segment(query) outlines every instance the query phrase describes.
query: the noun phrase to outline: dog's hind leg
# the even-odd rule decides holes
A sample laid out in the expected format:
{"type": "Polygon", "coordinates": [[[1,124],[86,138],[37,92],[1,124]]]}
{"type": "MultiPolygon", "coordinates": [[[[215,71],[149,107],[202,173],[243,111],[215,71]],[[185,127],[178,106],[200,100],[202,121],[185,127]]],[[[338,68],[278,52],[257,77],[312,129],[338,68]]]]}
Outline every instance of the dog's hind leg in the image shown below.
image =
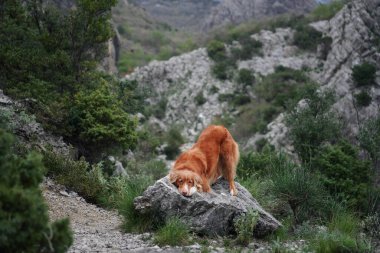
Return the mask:
{"type": "Polygon", "coordinates": [[[235,142],[230,134],[229,133],[226,139],[225,139],[221,145],[220,158],[221,158],[222,172],[223,176],[229,183],[230,193],[233,197],[237,195],[237,190],[235,184],[234,179],[236,175],[236,169],[239,159],[239,151],[238,144],[235,142]]]}

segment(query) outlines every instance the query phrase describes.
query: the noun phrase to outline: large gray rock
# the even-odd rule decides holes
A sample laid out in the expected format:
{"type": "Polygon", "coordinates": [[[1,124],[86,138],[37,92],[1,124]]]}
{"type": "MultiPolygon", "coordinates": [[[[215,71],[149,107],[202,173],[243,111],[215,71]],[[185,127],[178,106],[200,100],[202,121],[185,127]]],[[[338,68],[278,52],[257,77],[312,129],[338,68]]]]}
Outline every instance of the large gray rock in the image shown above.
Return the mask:
{"type": "Polygon", "coordinates": [[[244,214],[250,209],[257,210],[260,215],[258,222],[253,232],[254,236],[260,237],[273,232],[281,226],[281,223],[263,209],[247,190],[238,183],[235,184],[239,192],[236,197],[230,196],[228,182],[223,179],[219,179],[212,187],[213,193],[196,193],[190,197],[185,197],[178,193],[177,188],[169,182],[168,177],[164,177],[151,186],[140,196],[134,200],[134,204],[137,211],[143,214],[147,213],[151,213],[159,220],[164,220],[169,217],[176,216],[180,217],[191,229],[191,230],[200,234],[211,235],[226,235],[234,233],[234,220],[244,214]]]}

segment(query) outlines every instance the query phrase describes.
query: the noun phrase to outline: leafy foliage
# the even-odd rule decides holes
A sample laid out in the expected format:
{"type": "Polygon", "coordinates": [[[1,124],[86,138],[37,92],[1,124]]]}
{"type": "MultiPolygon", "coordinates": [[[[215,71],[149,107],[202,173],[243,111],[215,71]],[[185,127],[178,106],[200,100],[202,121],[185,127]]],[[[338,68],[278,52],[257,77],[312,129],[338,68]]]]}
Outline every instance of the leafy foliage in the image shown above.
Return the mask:
{"type": "Polygon", "coordinates": [[[169,160],[173,160],[180,152],[179,146],[180,147],[184,142],[184,138],[183,138],[179,129],[175,127],[174,127],[170,129],[169,129],[168,133],[167,133],[165,138],[167,143],[167,145],[164,149],[164,152],[169,160]]]}
{"type": "Polygon", "coordinates": [[[220,41],[214,40],[210,42],[209,43],[207,46],[207,52],[209,57],[213,60],[217,62],[219,62],[225,60],[227,56],[226,53],[226,49],[224,43],[220,41]]]}
{"type": "Polygon", "coordinates": [[[312,90],[305,96],[306,100],[305,99],[306,104],[301,108],[294,108],[287,117],[286,122],[289,128],[289,135],[293,143],[295,150],[303,162],[310,162],[312,158],[316,156],[322,144],[326,142],[334,142],[339,139],[340,134],[341,124],[336,114],[330,111],[331,106],[335,100],[335,96],[331,91],[319,92],[316,90],[312,90]]]}
{"type": "Polygon", "coordinates": [[[1,166],[0,183],[0,197],[1,201],[0,208],[0,251],[5,252],[66,252],[72,243],[72,236],[67,219],[49,223],[47,208],[38,185],[42,182],[44,168],[41,162],[41,158],[33,153],[28,154],[25,159],[14,155],[11,146],[13,141],[13,137],[0,128],[0,162],[1,166]]]}
{"type": "Polygon", "coordinates": [[[372,97],[365,91],[361,91],[361,92],[355,95],[354,95],[356,103],[360,106],[365,107],[369,106],[370,105],[372,101],[372,97]]]}
{"type": "Polygon", "coordinates": [[[312,27],[308,25],[300,25],[296,27],[296,31],[294,35],[294,45],[298,46],[301,49],[309,51],[315,51],[317,50],[317,46],[322,42],[322,33],[318,31],[312,27]]]}
{"type": "Polygon", "coordinates": [[[255,78],[251,71],[247,69],[240,69],[238,75],[238,83],[239,83],[245,86],[252,86],[254,84],[255,80],[255,78]]]}
{"type": "Polygon", "coordinates": [[[373,64],[366,62],[363,63],[355,66],[354,66],[352,70],[352,76],[357,86],[364,86],[371,85],[375,84],[376,72],[376,66],[373,64]]]}
{"type": "Polygon", "coordinates": [[[201,91],[196,95],[195,100],[195,101],[198,106],[202,105],[207,102],[207,100],[204,96],[203,91],[201,91]]]}
{"type": "Polygon", "coordinates": [[[322,212],[323,203],[327,196],[323,189],[323,186],[319,179],[307,169],[297,165],[285,158],[281,158],[280,162],[275,162],[271,164],[271,169],[273,184],[273,190],[276,195],[288,203],[292,211],[295,223],[299,223],[313,217],[320,217],[322,212]]]}
{"type": "Polygon", "coordinates": [[[335,145],[330,145],[322,148],[314,163],[316,168],[320,171],[322,175],[321,179],[324,184],[331,193],[338,198],[348,201],[349,205],[357,208],[365,206],[367,202],[367,193],[371,185],[370,174],[370,164],[366,161],[360,160],[358,150],[347,142],[343,141],[335,145]]]}
{"type": "Polygon", "coordinates": [[[137,137],[135,130],[137,124],[136,120],[133,119],[123,110],[121,105],[116,96],[111,92],[109,87],[107,87],[107,83],[103,81],[95,90],[88,92],[80,92],[76,95],[71,112],[70,120],[76,131],[75,135],[90,149],[94,152],[97,150],[102,150],[108,147],[120,146],[126,149],[134,147],[136,145],[137,137]]]}
{"type": "Polygon", "coordinates": [[[235,220],[234,225],[237,235],[236,241],[240,244],[245,246],[248,245],[250,241],[251,241],[253,236],[253,232],[259,218],[259,214],[257,211],[249,210],[248,211],[245,215],[240,216],[239,218],[235,220]]]}

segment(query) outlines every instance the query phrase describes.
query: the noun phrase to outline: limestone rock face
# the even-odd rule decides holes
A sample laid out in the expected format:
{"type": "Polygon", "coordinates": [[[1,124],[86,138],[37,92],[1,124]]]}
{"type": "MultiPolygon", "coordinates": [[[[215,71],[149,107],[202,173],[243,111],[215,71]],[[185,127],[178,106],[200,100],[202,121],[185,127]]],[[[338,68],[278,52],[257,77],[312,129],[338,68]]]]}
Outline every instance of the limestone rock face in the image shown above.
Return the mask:
{"type": "Polygon", "coordinates": [[[8,127],[18,138],[27,149],[30,149],[32,147],[40,149],[51,149],[57,153],[62,154],[66,156],[73,156],[73,149],[63,141],[62,137],[58,137],[46,132],[38,122],[36,122],[34,115],[28,115],[25,111],[25,104],[15,101],[3,94],[3,90],[0,90],[0,117],[8,123],[8,127]]]}
{"type": "Polygon", "coordinates": [[[236,185],[239,192],[237,196],[230,196],[229,191],[228,182],[223,179],[219,179],[212,187],[213,193],[196,193],[190,197],[185,197],[180,194],[175,186],[169,182],[168,178],[164,177],[148,188],[142,195],[134,200],[134,204],[137,211],[141,213],[150,213],[163,222],[167,217],[177,216],[190,227],[191,230],[200,234],[211,235],[227,235],[234,232],[234,220],[244,214],[250,209],[256,210],[260,216],[257,224],[255,228],[252,232],[254,236],[260,237],[273,232],[281,226],[281,223],[263,209],[247,190],[238,183],[236,185]]]}
{"type": "Polygon", "coordinates": [[[214,117],[223,113],[223,109],[227,106],[226,102],[222,103],[218,99],[219,94],[233,93],[236,85],[230,81],[221,81],[214,78],[211,71],[212,62],[207,55],[206,49],[202,48],[187,54],[182,55],[163,62],[155,61],[144,67],[137,68],[127,79],[137,80],[141,88],[149,93],[149,98],[147,103],[154,105],[163,99],[167,99],[167,103],[165,117],[161,120],[163,125],[158,119],[156,124],[165,130],[174,124],[186,126],[183,134],[187,139],[191,140],[204,128],[211,123],[214,117]],[[202,104],[197,104],[196,97],[201,95],[208,99],[202,104]]]}
{"type": "Polygon", "coordinates": [[[316,2],[313,0],[296,0],[298,1],[290,0],[226,0],[214,8],[211,13],[206,19],[205,23],[203,26],[203,30],[207,30],[229,24],[237,24],[254,19],[259,19],[270,16],[273,16],[286,13],[305,13],[310,11],[316,6],[316,2]]]}

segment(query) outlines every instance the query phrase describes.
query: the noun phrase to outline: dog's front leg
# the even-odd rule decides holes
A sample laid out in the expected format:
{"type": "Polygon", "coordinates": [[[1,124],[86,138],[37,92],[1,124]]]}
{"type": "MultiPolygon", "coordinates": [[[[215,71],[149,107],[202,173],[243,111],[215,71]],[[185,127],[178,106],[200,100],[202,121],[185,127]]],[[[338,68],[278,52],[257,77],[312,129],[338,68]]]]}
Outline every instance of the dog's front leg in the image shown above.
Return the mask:
{"type": "Polygon", "coordinates": [[[211,192],[211,188],[208,180],[206,177],[202,177],[202,186],[203,192],[211,193],[209,192],[211,192]]]}

